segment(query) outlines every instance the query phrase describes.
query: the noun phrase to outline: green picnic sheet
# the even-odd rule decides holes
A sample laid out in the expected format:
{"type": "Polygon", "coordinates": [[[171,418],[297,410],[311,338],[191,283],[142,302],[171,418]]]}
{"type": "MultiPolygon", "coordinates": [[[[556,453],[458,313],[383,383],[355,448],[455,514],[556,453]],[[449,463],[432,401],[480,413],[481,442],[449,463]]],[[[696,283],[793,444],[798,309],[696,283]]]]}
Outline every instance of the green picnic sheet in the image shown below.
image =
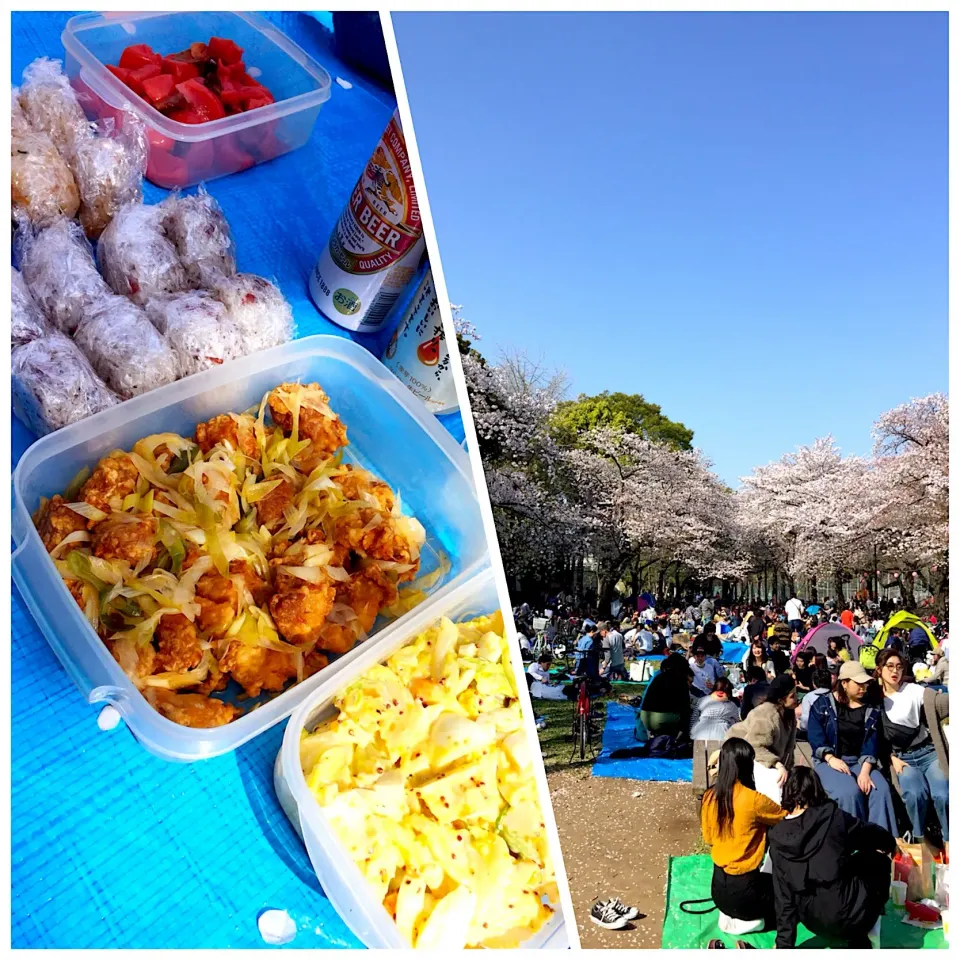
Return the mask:
{"type": "MultiPolygon", "coordinates": [[[[729,948],[735,948],[736,939],[742,939],[756,948],[773,948],[776,937],[775,931],[733,937],[721,932],[717,924],[719,913],[715,910],[703,915],[692,915],[681,911],[679,906],[682,901],[709,898],[713,864],[709,855],[671,857],[668,875],[665,916],[661,944],[662,949],[695,948],[706,948],[711,939],[718,938],[729,948]]],[[[903,909],[888,904],[881,928],[880,947],[891,949],[945,949],[946,945],[942,930],[926,930],[902,922],[903,909]]],[[[811,948],[844,948],[846,944],[828,941],[799,926],[796,947],[811,948]]],[[[704,909],[710,904],[698,904],[693,909],[704,909]]]]}

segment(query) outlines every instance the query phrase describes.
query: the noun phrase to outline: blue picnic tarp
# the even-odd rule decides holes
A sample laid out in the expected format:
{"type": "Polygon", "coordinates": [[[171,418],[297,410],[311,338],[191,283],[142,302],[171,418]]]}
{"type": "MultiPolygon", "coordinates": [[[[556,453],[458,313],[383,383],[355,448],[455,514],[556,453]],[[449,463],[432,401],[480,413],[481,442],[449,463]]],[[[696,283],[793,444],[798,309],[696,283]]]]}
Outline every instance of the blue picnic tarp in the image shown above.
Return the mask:
{"type": "Polygon", "coordinates": [[[602,741],[602,749],[592,768],[592,776],[652,781],[678,781],[692,782],[693,767],[692,759],[673,760],[641,757],[622,759],[610,757],[611,752],[643,746],[643,741],[636,738],[637,711],[628,705],[611,700],[607,702],[607,712],[602,741]]]}
{"type": "MultiPolygon", "coordinates": [[[[285,725],[279,725],[229,755],[188,765],[165,762],[145,752],[123,725],[105,733],[97,729],[98,708],[86,703],[63,671],[14,588],[11,623],[11,938],[15,948],[254,948],[264,946],[257,929],[257,915],[268,906],[288,910],[299,930],[290,948],[360,947],[323,894],[304,849],[277,802],[271,775],[285,725]]],[[[224,209],[236,239],[239,269],[274,278],[293,306],[300,337],[317,333],[350,335],[323,318],[308,299],[307,276],[355,182],[396,106],[392,94],[378,89],[335,58],[329,31],[313,17],[294,13],[266,13],[266,17],[350,88],[335,84],[306,147],[243,173],[212,182],[208,188],[224,209]]],[[[12,18],[12,81],[18,84],[23,68],[37,56],[64,57],[60,35],[72,13],[13,13],[12,18]]],[[[14,418],[12,442],[13,464],[35,438],[14,418]]],[[[378,356],[390,332],[357,339],[378,356]]],[[[464,437],[459,413],[443,420],[456,439],[464,437]]],[[[145,201],[154,204],[167,192],[146,183],[145,201]]]]}
{"type": "Polygon", "coordinates": [[[740,664],[747,652],[749,644],[735,641],[725,641],[722,643],[721,662],[731,664],[740,664]]]}

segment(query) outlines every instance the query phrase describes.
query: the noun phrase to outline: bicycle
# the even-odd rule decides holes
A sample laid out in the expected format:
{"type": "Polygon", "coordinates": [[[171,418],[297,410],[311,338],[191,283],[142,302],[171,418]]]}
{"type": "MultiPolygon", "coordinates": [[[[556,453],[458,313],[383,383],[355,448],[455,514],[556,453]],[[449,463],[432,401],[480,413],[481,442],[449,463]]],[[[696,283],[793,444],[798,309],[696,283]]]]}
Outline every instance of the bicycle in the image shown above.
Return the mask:
{"type": "Polygon", "coordinates": [[[585,760],[588,749],[593,759],[598,755],[593,743],[594,723],[595,718],[593,706],[589,691],[589,680],[586,676],[576,679],[577,689],[577,697],[574,702],[573,719],[573,747],[569,763],[572,763],[578,751],[581,761],[585,760]]]}

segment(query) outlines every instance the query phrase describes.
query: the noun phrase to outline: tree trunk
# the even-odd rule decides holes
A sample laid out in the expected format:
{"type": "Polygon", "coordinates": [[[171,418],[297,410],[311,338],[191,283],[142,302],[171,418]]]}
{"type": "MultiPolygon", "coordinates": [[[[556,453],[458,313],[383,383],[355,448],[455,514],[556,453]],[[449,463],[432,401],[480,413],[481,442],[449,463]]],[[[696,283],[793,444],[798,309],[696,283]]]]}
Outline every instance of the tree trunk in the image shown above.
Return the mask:
{"type": "Polygon", "coordinates": [[[914,591],[914,581],[910,572],[902,569],[900,577],[901,592],[903,609],[912,612],[916,612],[916,603],[914,591]]]}

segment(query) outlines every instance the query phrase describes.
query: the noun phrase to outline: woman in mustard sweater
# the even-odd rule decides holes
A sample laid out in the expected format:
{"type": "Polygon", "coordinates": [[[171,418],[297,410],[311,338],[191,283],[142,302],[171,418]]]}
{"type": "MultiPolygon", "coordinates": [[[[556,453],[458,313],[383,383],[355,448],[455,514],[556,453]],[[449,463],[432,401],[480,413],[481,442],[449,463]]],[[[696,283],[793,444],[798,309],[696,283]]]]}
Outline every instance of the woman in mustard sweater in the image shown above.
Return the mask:
{"type": "Polygon", "coordinates": [[[746,740],[731,737],[721,746],[718,775],[715,785],[704,794],[701,809],[701,827],[705,842],[710,845],[714,868],[711,889],[712,898],[721,913],[738,920],[749,921],[763,920],[767,929],[775,926],[772,875],[760,871],[765,855],[767,829],[782,820],[785,814],[779,805],[754,789],[754,749],[746,740]]]}

